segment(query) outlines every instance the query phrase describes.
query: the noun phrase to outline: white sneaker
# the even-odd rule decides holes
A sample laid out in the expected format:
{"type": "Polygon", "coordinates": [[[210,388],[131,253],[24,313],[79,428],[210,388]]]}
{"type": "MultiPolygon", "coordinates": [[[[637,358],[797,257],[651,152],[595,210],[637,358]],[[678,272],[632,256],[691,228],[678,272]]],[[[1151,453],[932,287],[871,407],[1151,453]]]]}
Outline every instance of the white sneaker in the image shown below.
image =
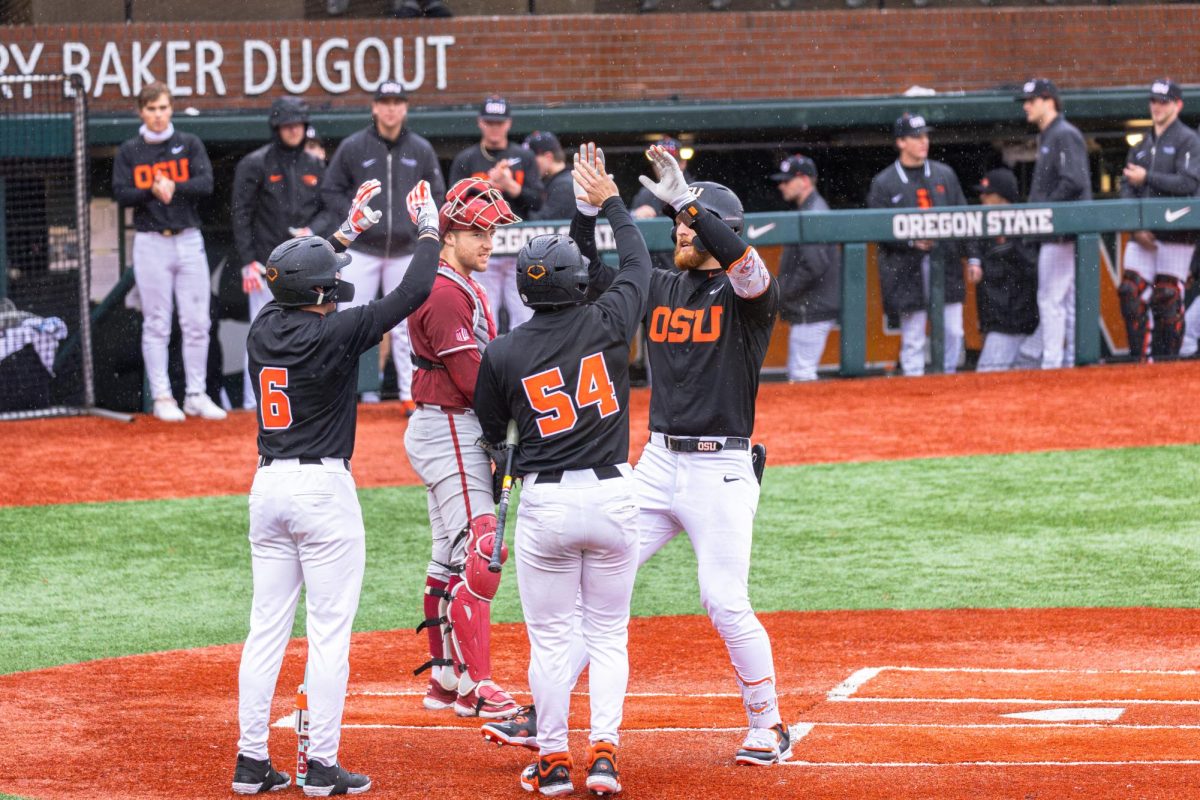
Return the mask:
{"type": "Polygon", "coordinates": [[[153,415],[158,419],[167,422],[181,422],[185,420],[185,416],[174,399],[170,397],[155,399],[153,407],[153,415]]]}
{"type": "Polygon", "coordinates": [[[210,420],[224,420],[227,416],[226,412],[212,401],[207,394],[199,393],[195,394],[187,394],[182,411],[188,415],[197,416],[210,420]]]}
{"type": "Polygon", "coordinates": [[[765,766],[786,761],[792,754],[789,728],[782,724],[778,724],[770,728],[751,728],[742,746],[735,757],[735,762],[740,765],[761,765],[765,766]]]}

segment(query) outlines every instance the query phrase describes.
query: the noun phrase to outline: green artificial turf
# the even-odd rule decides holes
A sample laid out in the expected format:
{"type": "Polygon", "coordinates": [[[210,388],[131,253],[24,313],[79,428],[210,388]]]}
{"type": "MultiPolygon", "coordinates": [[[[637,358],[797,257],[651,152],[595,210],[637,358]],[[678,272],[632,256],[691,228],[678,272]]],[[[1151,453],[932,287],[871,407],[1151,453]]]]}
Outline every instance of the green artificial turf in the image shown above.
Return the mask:
{"type": "MultiPolygon", "coordinates": [[[[1199,447],[1189,446],[774,468],[768,470],[756,525],[751,593],[758,610],[1078,606],[1200,607],[1200,515],[1197,511],[1199,447]]],[[[246,497],[236,496],[168,501],[0,508],[0,668],[0,674],[103,657],[240,641],[246,632],[251,591],[246,497]]],[[[356,630],[408,628],[420,621],[420,594],[429,548],[423,489],[407,487],[361,491],[368,536],[367,568],[356,630]]],[[[636,615],[700,613],[693,554],[682,535],[641,569],[633,600],[636,615]]],[[[515,577],[508,569],[493,613],[498,622],[520,619],[515,577]]]]}

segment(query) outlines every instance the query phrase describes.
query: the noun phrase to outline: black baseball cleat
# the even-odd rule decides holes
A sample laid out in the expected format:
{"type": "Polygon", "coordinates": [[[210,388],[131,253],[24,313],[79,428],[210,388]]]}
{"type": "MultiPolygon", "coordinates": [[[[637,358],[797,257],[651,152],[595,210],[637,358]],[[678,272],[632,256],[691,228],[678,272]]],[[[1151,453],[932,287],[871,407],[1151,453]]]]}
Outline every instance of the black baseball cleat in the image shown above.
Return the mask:
{"type": "Polygon", "coordinates": [[[248,795],[280,790],[285,789],[291,785],[291,777],[286,773],[278,772],[273,768],[269,759],[263,760],[255,760],[243,755],[239,754],[232,783],[232,791],[237,794],[248,795]]]}
{"type": "Polygon", "coordinates": [[[338,764],[328,767],[315,760],[309,760],[308,771],[303,791],[306,796],[315,797],[348,794],[361,794],[370,790],[372,784],[370,778],[364,775],[347,771],[338,764]]]}
{"type": "Polygon", "coordinates": [[[522,746],[537,751],[539,747],[536,739],[537,731],[536,708],[531,705],[521,708],[516,715],[509,720],[490,722],[481,726],[481,731],[484,738],[501,746],[505,745],[522,746]]]}
{"type": "Polygon", "coordinates": [[[599,741],[591,745],[590,749],[586,783],[587,788],[592,795],[599,796],[606,796],[618,794],[622,789],[615,763],[616,759],[615,747],[612,743],[605,741],[599,741]]]}

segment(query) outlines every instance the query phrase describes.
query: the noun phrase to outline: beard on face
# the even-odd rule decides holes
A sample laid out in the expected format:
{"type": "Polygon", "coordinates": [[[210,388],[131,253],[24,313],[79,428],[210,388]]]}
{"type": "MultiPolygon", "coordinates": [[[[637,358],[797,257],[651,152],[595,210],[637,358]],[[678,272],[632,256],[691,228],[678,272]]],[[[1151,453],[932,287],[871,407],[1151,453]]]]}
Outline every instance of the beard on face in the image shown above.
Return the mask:
{"type": "Polygon", "coordinates": [[[685,270],[696,269],[706,262],[709,257],[709,253],[702,253],[696,250],[694,245],[685,251],[682,248],[682,243],[678,238],[675,245],[674,260],[675,265],[678,269],[685,270]]]}

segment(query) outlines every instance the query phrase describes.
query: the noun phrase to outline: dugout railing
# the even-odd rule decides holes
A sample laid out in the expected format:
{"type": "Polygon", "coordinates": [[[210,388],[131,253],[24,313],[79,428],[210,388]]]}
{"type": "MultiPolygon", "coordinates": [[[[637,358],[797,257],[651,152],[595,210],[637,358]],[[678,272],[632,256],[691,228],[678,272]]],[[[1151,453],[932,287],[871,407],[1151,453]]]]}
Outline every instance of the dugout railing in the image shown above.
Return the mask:
{"type": "MultiPolygon", "coordinates": [[[[804,243],[834,243],[842,245],[842,305],[840,317],[840,375],[847,377],[863,376],[867,370],[867,276],[868,246],[880,242],[930,239],[942,242],[980,238],[997,235],[1038,237],[1046,240],[1071,235],[1076,241],[1075,363],[1082,366],[1100,361],[1100,282],[1102,234],[1144,230],[1200,230],[1200,197],[1169,200],[1107,200],[1070,203],[954,206],[927,210],[838,210],[816,213],[784,212],[747,214],[743,236],[756,246],[804,243]]],[[[941,371],[943,342],[943,280],[948,264],[941,247],[933,250],[929,301],[931,372],[941,371]]],[[[498,232],[495,254],[515,254],[526,240],[539,233],[567,231],[566,220],[515,225],[498,232]]],[[[651,251],[671,251],[671,223],[664,219],[636,221],[651,251]]],[[[613,240],[603,222],[597,229],[598,246],[607,259],[612,259],[613,240]]]]}

